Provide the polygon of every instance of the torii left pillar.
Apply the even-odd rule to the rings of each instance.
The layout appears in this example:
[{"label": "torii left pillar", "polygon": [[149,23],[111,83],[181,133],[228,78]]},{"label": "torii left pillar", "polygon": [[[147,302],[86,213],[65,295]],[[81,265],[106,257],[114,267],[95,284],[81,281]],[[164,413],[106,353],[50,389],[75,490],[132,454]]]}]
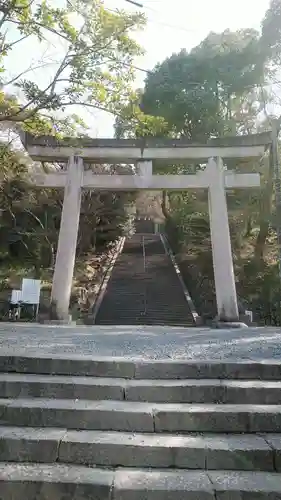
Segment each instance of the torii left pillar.
[{"label": "torii left pillar", "polygon": [[74,269],[79,225],[81,202],[81,189],[83,182],[83,162],[82,158],[75,156],[71,156],[68,163],[67,178],[64,193],[64,198],[59,235],[52,289],[51,300],[51,308],[55,317],[52,319],[57,319],[67,321],[69,320],[69,306]]}]

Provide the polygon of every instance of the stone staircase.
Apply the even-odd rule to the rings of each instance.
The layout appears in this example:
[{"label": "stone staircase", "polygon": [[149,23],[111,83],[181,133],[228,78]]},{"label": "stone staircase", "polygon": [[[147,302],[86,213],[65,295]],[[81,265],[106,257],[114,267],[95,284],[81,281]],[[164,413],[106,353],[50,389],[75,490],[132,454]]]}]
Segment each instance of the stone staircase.
[{"label": "stone staircase", "polygon": [[136,234],[131,238],[127,238],[122,252],[117,259],[94,323],[102,325],[159,325],[194,326],[194,320],[185,297],[180,283],[170,258],[165,252],[163,244],[159,235],[147,234]]},{"label": "stone staircase", "polygon": [[281,500],[281,362],[246,362],[134,361],[123,358],[95,358],[79,355],[45,355],[15,356],[1,354],[0,362],[0,500],[202,500]]}]

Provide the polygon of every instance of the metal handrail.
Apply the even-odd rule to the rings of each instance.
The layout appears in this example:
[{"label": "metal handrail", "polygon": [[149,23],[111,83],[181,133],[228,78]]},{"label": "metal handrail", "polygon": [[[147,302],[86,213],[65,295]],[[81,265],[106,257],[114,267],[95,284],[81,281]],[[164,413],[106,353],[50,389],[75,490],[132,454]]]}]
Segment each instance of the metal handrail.
[{"label": "metal handrail", "polygon": [[142,247],[143,257],[143,261],[144,273],[146,273],[146,260],[145,247],[144,236],[142,236]]},{"label": "metal handrail", "polygon": [[175,257],[169,244],[167,237],[163,233],[161,234],[160,232],[160,238],[164,247],[166,255],[168,255],[170,259],[179,280],[183,293],[191,314],[193,318],[195,325],[200,325],[201,321],[200,317],[195,308],[195,306],[181,275],[181,273],[176,261]]},{"label": "metal handrail", "polygon": [[146,283],[145,279],[146,275],[146,261],[145,242],[145,238],[146,237],[142,236],[142,244],[143,262],[144,280],[144,308],[143,315],[145,316],[147,313],[147,304]]}]

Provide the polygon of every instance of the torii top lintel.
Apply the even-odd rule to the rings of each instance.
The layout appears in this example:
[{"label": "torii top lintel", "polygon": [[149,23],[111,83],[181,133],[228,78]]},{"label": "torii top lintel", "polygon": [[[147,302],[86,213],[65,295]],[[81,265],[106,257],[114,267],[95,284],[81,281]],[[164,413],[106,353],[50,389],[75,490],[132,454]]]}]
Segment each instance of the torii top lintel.
[{"label": "torii top lintel", "polygon": [[128,139],[111,139],[69,138],[58,140],[54,137],[46,136],[35,137],[25,133],[21,140],[29,154],[34,160],[43,161],[68,161],[69,157],[73,155],[82,157],[86,161],[92,163],[132,163],[143,160],[175,161],[179,162],[187,159],[199,161],[204,161],[211,157],[234,158],[257,157],[262,155],[273,140],[270,132],[258,134],[210,139],[204,143],[196,143],[183,139],[178,140],[158,138]]}]

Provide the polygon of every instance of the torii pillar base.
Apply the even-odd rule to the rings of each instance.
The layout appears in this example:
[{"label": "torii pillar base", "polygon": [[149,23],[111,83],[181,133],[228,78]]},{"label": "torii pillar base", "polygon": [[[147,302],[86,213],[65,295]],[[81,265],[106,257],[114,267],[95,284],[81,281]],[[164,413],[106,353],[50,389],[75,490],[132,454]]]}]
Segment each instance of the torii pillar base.
[{"label": "torii pillar base", "polygon": [[248,328],[248,325],[245,323],[238,321],[240,322],[234,322],[236,321],[230,322],[226,322],[218,320],[214,320],[212,323],[212,328],[219,329],[237,329]]},{"label": "torii pillar base", "polygon": [[53,326],[76,326],[76,321],[72,321],[72,317],[70,314],[68,319],[49,319],[41,321],[41,323]]}]

